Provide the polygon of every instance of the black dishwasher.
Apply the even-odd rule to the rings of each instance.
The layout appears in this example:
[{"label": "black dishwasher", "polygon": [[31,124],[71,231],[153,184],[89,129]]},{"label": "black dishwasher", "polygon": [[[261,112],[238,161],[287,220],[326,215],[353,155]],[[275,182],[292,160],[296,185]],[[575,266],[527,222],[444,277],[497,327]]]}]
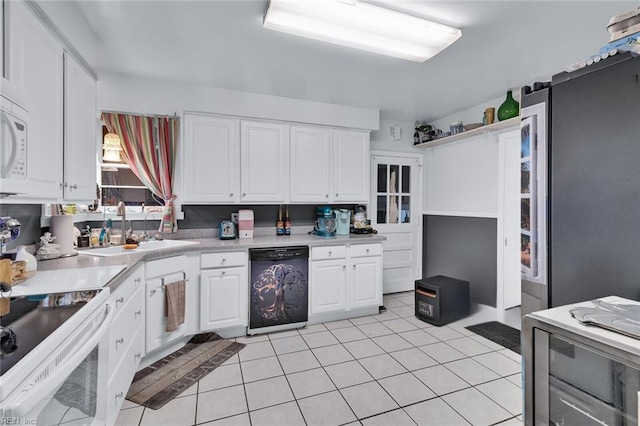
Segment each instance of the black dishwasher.
[{"label": "black dishwasher", "polygon": [[305,246],[293,247],[250,249],[249,254],[250,259],[249,324],[247,334],[263,333],[293,328],[304,327],[308,319],[308,268],[309,248]]}]

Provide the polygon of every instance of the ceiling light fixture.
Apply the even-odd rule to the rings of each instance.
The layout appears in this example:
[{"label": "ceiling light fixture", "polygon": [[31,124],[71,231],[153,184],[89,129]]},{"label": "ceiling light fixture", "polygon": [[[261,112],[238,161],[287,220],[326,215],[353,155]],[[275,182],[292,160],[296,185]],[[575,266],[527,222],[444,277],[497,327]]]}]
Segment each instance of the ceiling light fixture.
[{"label": "ceiling light fixture", "polygon": [[450,45],[461,36],[461,30],[355,0],[270,0],[263,22],[263,27],[269,29],[376,53],[417,62],[423,62],[432,57]]}]

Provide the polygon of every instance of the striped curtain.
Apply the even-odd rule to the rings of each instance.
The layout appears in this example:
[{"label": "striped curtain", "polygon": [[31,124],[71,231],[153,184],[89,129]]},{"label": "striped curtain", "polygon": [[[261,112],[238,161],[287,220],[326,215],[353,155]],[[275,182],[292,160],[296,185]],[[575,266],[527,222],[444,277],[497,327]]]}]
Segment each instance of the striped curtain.
[{"label": "striped curtain", "polygon": [[142,116],[103,112],[101,118],[109,132],[116,133],[120,138],[125,160],[142,183],[157,196],[164,200],[165,206],[159,232],[170,233],[177,233],[177,222],[175,216],[173,200],[177,197],[173,194],[173,178],[179,129],[179,118],[163,116]]}]

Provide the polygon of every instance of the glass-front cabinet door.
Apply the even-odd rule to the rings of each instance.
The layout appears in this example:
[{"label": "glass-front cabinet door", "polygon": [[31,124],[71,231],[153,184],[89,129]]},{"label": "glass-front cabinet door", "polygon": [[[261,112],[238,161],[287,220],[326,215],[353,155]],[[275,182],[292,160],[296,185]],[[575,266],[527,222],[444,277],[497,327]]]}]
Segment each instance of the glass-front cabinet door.
[{"label": "glass-front cabinet door", "polygon": [[[638,424],[638,401],[640,389],[640,370],[558,335],[548,334],[548,407],[549,425],[565,426],[574,425],[586,426],[597,425],[626,426]],[[536,424],[541,424],[537,421],[543,416],[536,415]],[[537,376],[538,381],[544,378]],[[536,403],[536,414],[539,408]],[[541,408],[546,404],[540,404]]]},{"label": "glass-front cabinet door", "polygon": [[411,223],[411,166],[398,164],[377,164],[377,214],[377,224],[396,224]]}]

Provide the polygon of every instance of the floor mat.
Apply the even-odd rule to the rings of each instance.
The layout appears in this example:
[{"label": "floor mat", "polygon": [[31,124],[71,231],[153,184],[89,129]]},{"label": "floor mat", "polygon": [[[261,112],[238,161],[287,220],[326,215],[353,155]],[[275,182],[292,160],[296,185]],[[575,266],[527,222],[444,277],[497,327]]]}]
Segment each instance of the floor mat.
[{"label": "floor mat", "polygon": [[521,341],[520,330],[511,327],[496,321],[493,321],[465,327],[469,330],[519,354],[521,354]]},{"label": "floor mat", "polygon": [[241,343],[223,339],[214,332],[195,335],[184,347],[170,354],[136,373],[126,398],[131,401],[149,408],[156,409],[160,408],[204,377],[242,349],[245,345]]}]

